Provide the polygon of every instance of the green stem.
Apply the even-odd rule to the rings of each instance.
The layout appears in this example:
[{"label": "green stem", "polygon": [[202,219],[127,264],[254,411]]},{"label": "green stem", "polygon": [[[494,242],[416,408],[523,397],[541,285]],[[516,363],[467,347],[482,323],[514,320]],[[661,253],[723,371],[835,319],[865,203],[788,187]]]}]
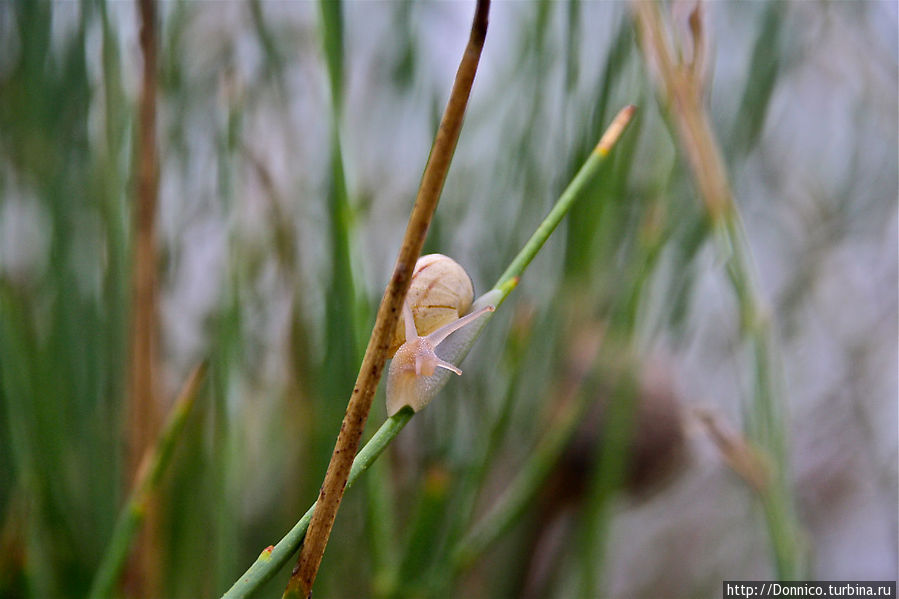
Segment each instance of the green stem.
[{"label": "green stem", "polygon": [[772,332],[757,292],[752,262],[747,250],[748,246],[739,214],[733,210],[723,224],[719,241],[723,251],[730,250],[727,269],[738,304],[742,333],[748,346],[747,351],[753,374],[752,392],[753,400],[746,427],[750,437],[768,452],[778,466],[769,485],[759,492],[767,524],[775,566],[780,579],[789,580],[802,576],[807,569],[801,527],[796,518],[787,473],[788,456],[785,417],[782,405],[778,400],[779,395],[776,350]]},{"label": "green stem", "polygon": [[104,557],[92,583],[89,595],[90,599],[100,599],[110,595],[128,555],[135,536],[145,516],[147,504],[158,485],[165,469],[171,460],[176,442],[180,437],[188,416],[195,402],[200,382],[205,374],[206,365],[202,364],[194,370],[170,413],[168,420],[157,442],[144,457],[131,496],[119,515]]},{"label": "green stem", "polygon": [[501,291],[502,295],[497,302],[497,308],[515,287],[520,276],[576,201],[598,173],[600,168],[607,158],[611,150],[633,117],[636,107],[629,104],[618,113],[594,150],[537,229],[497,281],[493,289]]},{"label": "green stem", "polygon": [[[223,599],[234,599],[248,597],[267,581],[271,579],[299,548],[310,522],[316,506],[316,501],[306,512],[290,531],[275,545],[264,550],[251,566],[232,586],[223,596]],[[353,462],[347,482],[347,489],[368,469],[411,419],[414,413],[408,406],[385,421],[356,456]]]}]

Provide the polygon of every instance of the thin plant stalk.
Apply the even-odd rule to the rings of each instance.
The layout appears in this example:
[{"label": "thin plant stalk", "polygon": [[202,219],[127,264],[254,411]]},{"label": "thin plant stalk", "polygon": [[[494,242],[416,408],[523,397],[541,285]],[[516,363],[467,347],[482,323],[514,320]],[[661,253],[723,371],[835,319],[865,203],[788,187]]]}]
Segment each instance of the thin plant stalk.
[{"label": "thin plant stalk", "polygon": [[787,479],[788,466],[783,406],[776,369],[775,348],[771,324],[758,292],[742,221],[733,196],[722,154],[703,104],[704,86],[703,72],[706,42],[700,6],[691,14],[689,22],[694,50],[688,62],[683,59],[683,52],[673,52],[668,43],[670,29],[665,22],[658,3],[634,1],[634,16],[644,54],[648,61],[654,63],[659,77],[658,91],[661,102],[673,119],[676,133],[685,154],[698,191],[713,227],[719,250],[726,259],[727,274],[736,298],[753,381],[752,400],[747,426],[748,433],[772,458],[778,469],[769,486],[758,490],[766,518],[775,568],[780,579],[793,579],[801,575],[805,566],[801,540],[801,530],[794,513],[792,496]]},{"label": "thin plant stalk", "polygon": [[478,0],[468,43],[459,66],[454,84],[426,167],[392,275],[380,305],[374,326],[319,495],[320,509],[315,510],[298,562],[284,592],[284,597],[309,597],[344,493],[353,460],[363,433],[375,392],[388,356],[389,342],[395,328],[411,279],[415,263],[420,255],[428,229],[439,199],[456,145],[486,35],[489,0]]},{"label": "thin plant stalk", "polygon": [[621,110],[604,133],[594,150],[546,217],[522,249],[499,278],[493,289],[502,292],[497,308],[517,284],[518,279],[579,196],[582,191],[595,176],[604,161],[632,119],[637,107],[630,104]]},{"label": "thin plant stalk", "polygon": [[[138,0],[139,34],[143,65],[138,120],[138,144],[136,172],[136,204],[134,212],[135,245],[134,250],[133,295],[130,366],[128,457],[128,484],[136,480],[142,457],[151,446],[159,431],[160,417],[156,399],[157,289],[157,258],[156,217],[159,175],[159,167],[156,145],[157,38],[156,7],[154,0]],[[156,536],[158,515],[152,505],[147,507],[150,524],[139,542],[133,567],[138,583],[145,593],[153,595],[159,582],[160,555]]]},{"label": "thin plant stalk", "polygon": [[[493,286],[493,290],[501,291],[499,304],[515,288],[517,280],[567,212],[578,198],[582,198],[634,113],[634,106],[628,106],[620,112],[602,137],[600,142],[533,235]],[[221,599],[242,599],[250,596],[275,575],[287,562],[300,545],[316,510],[316,501],[288,533],[275,545],[265,549],[251,566],[232,586]],[[395,438],[415,413],[407,407],[386,420],[354,459],[345,487],[349,488]],[[572,416],[561,420],[565,422],[578,419]],[[550,450],[557,443],[547,441]]]},{"label": "thin plant stalk", "polygon": [[[318,502],[315,502],[287,534],[276,545],[266,548],[251,566],[224,595],[222,599],[234,599],[248,597],[269,580],[285,565],[301,544],[311,521]],[[415,413],[407,407],[385,421],[361,450],[353,462],[346,485],[349,489],[381,454],[408,422]]]},{"label": "thin plant stalk", "polygon": [[131,549],[134,538],[146,516],[148,504],[160,482],[163,474],[172,458],[175,446],[181,437],[187,418],[196,402],[200,384],[205,375],[207,367],[205,363],[196,367],[189,377],[169,414],[168,419],[155,445],[149,448],[143,458],[131,495],[118,516],[111,539],[92,583],[89,595],[90,599],[101,599],[110,595]]}]

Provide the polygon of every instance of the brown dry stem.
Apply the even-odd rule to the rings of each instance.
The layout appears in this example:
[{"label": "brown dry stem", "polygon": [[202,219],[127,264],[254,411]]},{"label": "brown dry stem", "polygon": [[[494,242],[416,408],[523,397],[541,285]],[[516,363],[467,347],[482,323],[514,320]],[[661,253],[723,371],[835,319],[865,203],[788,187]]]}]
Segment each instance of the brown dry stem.
[{"label": "brown dry stem", "polygon": [[[131,327],[128,458],[129,487],[137,478],[142,458],[158,436],[161,420],[156,400],[155,378],[157,307],[157,281],[156,212],[158,188],[158,161],[156,150],[157,33],[156,26],[156,8],[154,0],[138,0],[141,53],[144,59],[139,105],[136,203],[134,210],[135,242],[133,264],[133,307]],[[156,596],[160,554],[156,548],[155,533],[158,515],[152,503],[148,508],[146,530],[141,536],[128,578],[131,593],[136,596]]]},{"label": "brown dry stem", "polygon": [[[685,61],[683,44],[672,47],[673,36],[659,2],[634,0],[633,11],[644,56],[654,66],[658,76],[659,95],[676,128],[676,136],[687,159],[693,178],[713,228],[721,235],[717,238],[723,255],[727,256],[727,271],[738,303],[742,333],[747,346],[748,361],[754,375],[752,408],[747,428],[748,436],[765,457],[760,461],[755,459],[754,452],[728,443],[726,437],[718,436],[716,441],[733,460],[730,465],[741,474],[759,494],[765,511],[775,564],[780,579],[793,579],[806,568],[801,527],[796,517],[787,472],[788,468],[786,420],[777,372],[776,345],[768,313],[759,294],[741,220],[729,182],[727,170],[704,104],[705,83],[703,74],[708,46],[701,5],[691,12],[688,24],[693,56]],[[770,459],[770,468],[761,464]]]},{"label": "brown dry stem", "polygon": [[284,593],[284,597],[309,597],[340,505],[350,470],[362,436],[375,392],[388,356],[388,349],[411,278],[414,265],[421,252],[427,231],[437,204],[455,148],[486,34],[489,0],[478,0],[469,40],[460,63],[450,97],[438,130],[401,246],[394,270],[381,302],[373,329],[320,492],[318,501],[298,560]]},{"label": "brown dry stem", "polygon": [[668,42],[667,29],[660,13],[661,9],[659,3],[648,1],[634,1],[633,6],[634,14],[644,55],[655,64],[657,74],[660,80],[660,90],[681,135],[681,146],[686,155],[702,199],[713,223],[720,223],[722,218],[726,217],[732,208],[733,201],[724,163],[703,105],[703,84],[702,67],[705,60],[705,39],[699,9],[691,13],[689,26],[693,37],[693,57],[687,64],[675,58],[675,54]]}]

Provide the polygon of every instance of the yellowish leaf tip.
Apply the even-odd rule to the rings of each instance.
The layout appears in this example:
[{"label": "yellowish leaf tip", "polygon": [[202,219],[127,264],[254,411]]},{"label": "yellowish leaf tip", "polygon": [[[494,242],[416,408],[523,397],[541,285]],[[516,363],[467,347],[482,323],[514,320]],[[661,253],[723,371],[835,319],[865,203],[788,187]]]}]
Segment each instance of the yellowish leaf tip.
[{"label": "yellowish leaf tip", "polygon": [[632,119],[636,110],[636,105],[629,105],[620,110],[601,138],[595,150],[601,157],[605,157],[611,150],[617,142],[620,136]]}]

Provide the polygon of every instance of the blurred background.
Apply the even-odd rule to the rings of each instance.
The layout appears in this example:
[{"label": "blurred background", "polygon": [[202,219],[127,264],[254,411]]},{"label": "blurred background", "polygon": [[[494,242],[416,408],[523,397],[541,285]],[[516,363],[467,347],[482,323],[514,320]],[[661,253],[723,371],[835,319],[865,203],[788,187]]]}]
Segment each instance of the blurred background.
[{"label": "blurred background", "polygon": [[[488,290],[558,197],[620,107],[636,103],[639,114],[597,179],[538,256],[441,396],[410,423],[384,456],[345,497],[315,590],[320,597],[720,597],[722,579],[772,579],[785,572],[773,538],[785,539],[797,577],[825,579],[897,579],[897,329],[897,139],[899,39],[895,1],[712,3],[702,7],[702,104],[722,151],[744,235],[723,235],[704,207],[673,111],[625,2],[496,2],[461,138],[425,250],[450,255],[468,269],[478,293]],[[473,2],[171,1],[158,4],[158,204],[155,212],[157,325],[152,402],[161,419],[192,369],[206,358],[211,368],[156,494],[150,526],[118,592],[128,596],[217,597],[299,518],[317,494],[470,25]],[[78,2],[3,2],[0,13],[0,597],[85,596],[134,475],[127,455],[137,431],[129,424],[135,239],[137,117],[142,65],[136,5],[125,1],[85,0]],[[673,40],[696,55],[695,4],[676,2],[659,7]],[[497,510],[505,522],[491,534],[470,535]],[[383,388],[375,398],[368,431],[385,420]],[[263,591],[280,594],[290,569],[286,567]],[[734,256],[744,255],[749,274],[730,269]],[[523,488],[520,506],[507,503],[509,488]],[[747,287],[757,321],[744,319]],[[771,437],[755,434],[760,421],[779,431]]]}]

